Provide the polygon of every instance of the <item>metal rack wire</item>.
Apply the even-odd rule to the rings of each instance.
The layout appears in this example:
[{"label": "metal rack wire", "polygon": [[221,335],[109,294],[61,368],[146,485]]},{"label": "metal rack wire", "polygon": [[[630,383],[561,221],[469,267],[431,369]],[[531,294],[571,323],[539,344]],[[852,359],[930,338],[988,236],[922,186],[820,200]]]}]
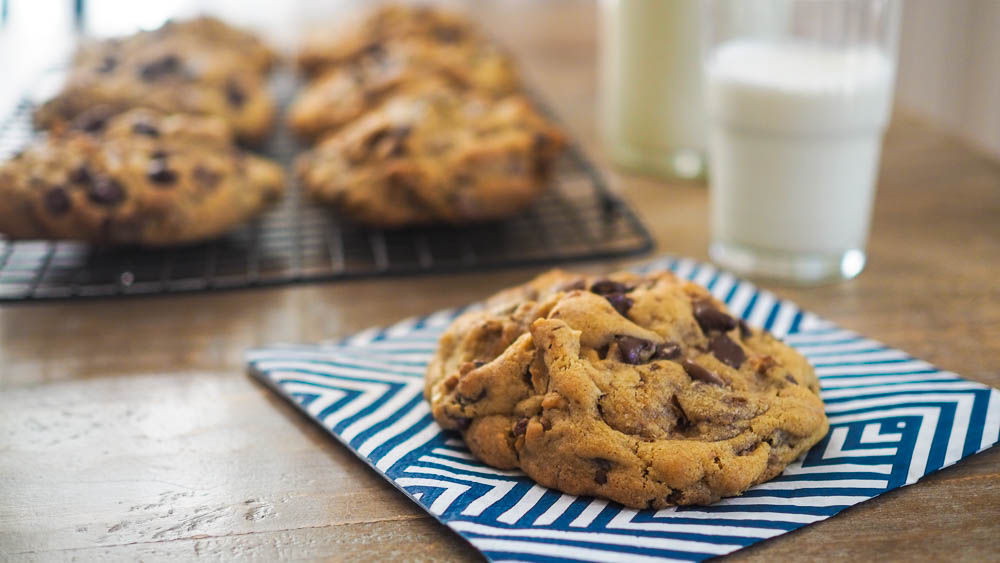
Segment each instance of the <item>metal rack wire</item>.
[{"label": "metal rack wire", "polygon": [[[442,226],[388,231],[365,227],[305,199],[293,181],[286,198],[272,210],[226,236],[202,244],[167,249],[105,248],[68,241],[11,241],[0,239],[0,302],[12,302],[111,296],[169,294],[409,274],[467,271],[618,257],[648,252],[654,246],[649,234],[626,203],[608,190],[600,174],[577,146],[572,145],[558,164],[551,189],[525,212],[504,221],[467,226]],[[32,101],[26,98],[7,119],[0,123],[0,161],[30,141],[35,134],[31,126]],[[279,127],[262,153],[289,167],[301,148],[286,129]],[[273,86],[280,100],[289,101],[296,85],[290,75],[278,76]]]}]

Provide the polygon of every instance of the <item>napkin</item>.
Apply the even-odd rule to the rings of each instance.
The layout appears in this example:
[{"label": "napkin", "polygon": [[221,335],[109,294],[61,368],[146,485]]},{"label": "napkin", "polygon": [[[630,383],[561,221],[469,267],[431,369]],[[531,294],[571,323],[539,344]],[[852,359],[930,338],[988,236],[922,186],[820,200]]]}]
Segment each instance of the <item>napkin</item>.
[{"label": "napkin", "polygon": [[564,494],[539,485],[519,471],[496,470],[474,459],[458,433],[443,430],[435,423],[422,396],[424,370],[449,322],[468,308],[445,310],[383,328],[373,328],[342,340],[314,345],[281,345],[248,352],[249,373],[297,407],[409,497],[493,561],[696,561],[729,553],[835,515],[843,509],[907,484],[997,443],[1000,432],[1000,391],[972,382],[834,324],[712,266],[688,259],[662,258],[637,270],[667,269],[704,286],[750,324],[767,329],[806,356],[817,370],[831,427],[828,435],[801,459],[789,465],[779,477],[709,506],[637,511],[606,500]]}]

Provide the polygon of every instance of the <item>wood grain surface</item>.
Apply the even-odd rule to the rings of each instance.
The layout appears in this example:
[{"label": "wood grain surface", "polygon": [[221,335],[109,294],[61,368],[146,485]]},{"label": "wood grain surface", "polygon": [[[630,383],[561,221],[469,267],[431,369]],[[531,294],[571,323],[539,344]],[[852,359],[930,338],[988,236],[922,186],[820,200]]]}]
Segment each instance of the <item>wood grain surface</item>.
[{"label": "wood grain surface", "polygon": [[[539,272],[526,269],[183,296],[0,307],[0,560],[27,560],[298,558],[344,560],[477,560],[476,553],[292,409],[244,375],[244,350],[278,341],[309,342],[476,300]],[[867,270],[855,281],[812,289],[766,286],[827,318],[969,378],[1000,387],[1000,165],[913,120],[898,116],[887,135]],[[1000,448],[994,448],[909,486],[847,510],[837,516],[734,554],[730,559],[764,561],[780,558],[839,560],[991,560],[1000,552]],[[493,33],[519,56],[532,83],[538,86],[589,152],[603,163],[594,128],[595,5],[585,1],[553,0],[542,2],[481,2],[473,8]],[[706,193],[703,186],[629,178],[604,167],[613,185],[638,209],[664,252],[706,259]],[[599,272],[623,265],[606,261],[580,268]]]}]

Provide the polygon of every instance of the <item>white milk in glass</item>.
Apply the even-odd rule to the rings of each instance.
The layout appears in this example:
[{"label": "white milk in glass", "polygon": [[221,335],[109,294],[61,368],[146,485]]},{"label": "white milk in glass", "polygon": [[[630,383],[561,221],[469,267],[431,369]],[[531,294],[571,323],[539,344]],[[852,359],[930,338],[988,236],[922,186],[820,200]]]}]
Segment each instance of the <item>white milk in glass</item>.
[{"label": "white milk in glass", "polygon": [[697,177],[703,174],[703,154],[705,147],[705,129],[702,88],[702,69],[699,42],[700,17],[699,0],[603,0],[601,4],[600,83],[600,124],[604,144],[612,159],[621,166],[642,172],[685,178]]},{"label": "white milk in glass", "polygon": [[707,60],[706,75],[709,128],[713,244],[730,253],[748,252],[836,258],[853,253],[858,257],[857,271],[863,264],[882,137],[891,113],[894,62],[881,51],[865,46],[835,50],[813,44],[743,40],[720,44]]}]

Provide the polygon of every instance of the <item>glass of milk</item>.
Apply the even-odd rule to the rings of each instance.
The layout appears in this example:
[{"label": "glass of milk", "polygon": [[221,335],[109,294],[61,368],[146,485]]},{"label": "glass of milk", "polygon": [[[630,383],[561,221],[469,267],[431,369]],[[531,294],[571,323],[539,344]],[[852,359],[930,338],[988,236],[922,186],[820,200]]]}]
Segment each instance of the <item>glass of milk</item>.
[{"label": "glass of milk", "polygon": [[619,166],[633,171],[673,178],[692,179],[704,176],[705,126],[703,108],[700,43],[700,0],[602,0],[600,5],[599,96],[599,122],[603,143],[610,158]]},{"label": "glass of milk", "polygon": [[853,278],[863,270],[882,139],[890,117],[895,74],[900,0],[705,0],[703,16],[704,63],[709,146],[711,258],[735,272],[806,284]]}]

